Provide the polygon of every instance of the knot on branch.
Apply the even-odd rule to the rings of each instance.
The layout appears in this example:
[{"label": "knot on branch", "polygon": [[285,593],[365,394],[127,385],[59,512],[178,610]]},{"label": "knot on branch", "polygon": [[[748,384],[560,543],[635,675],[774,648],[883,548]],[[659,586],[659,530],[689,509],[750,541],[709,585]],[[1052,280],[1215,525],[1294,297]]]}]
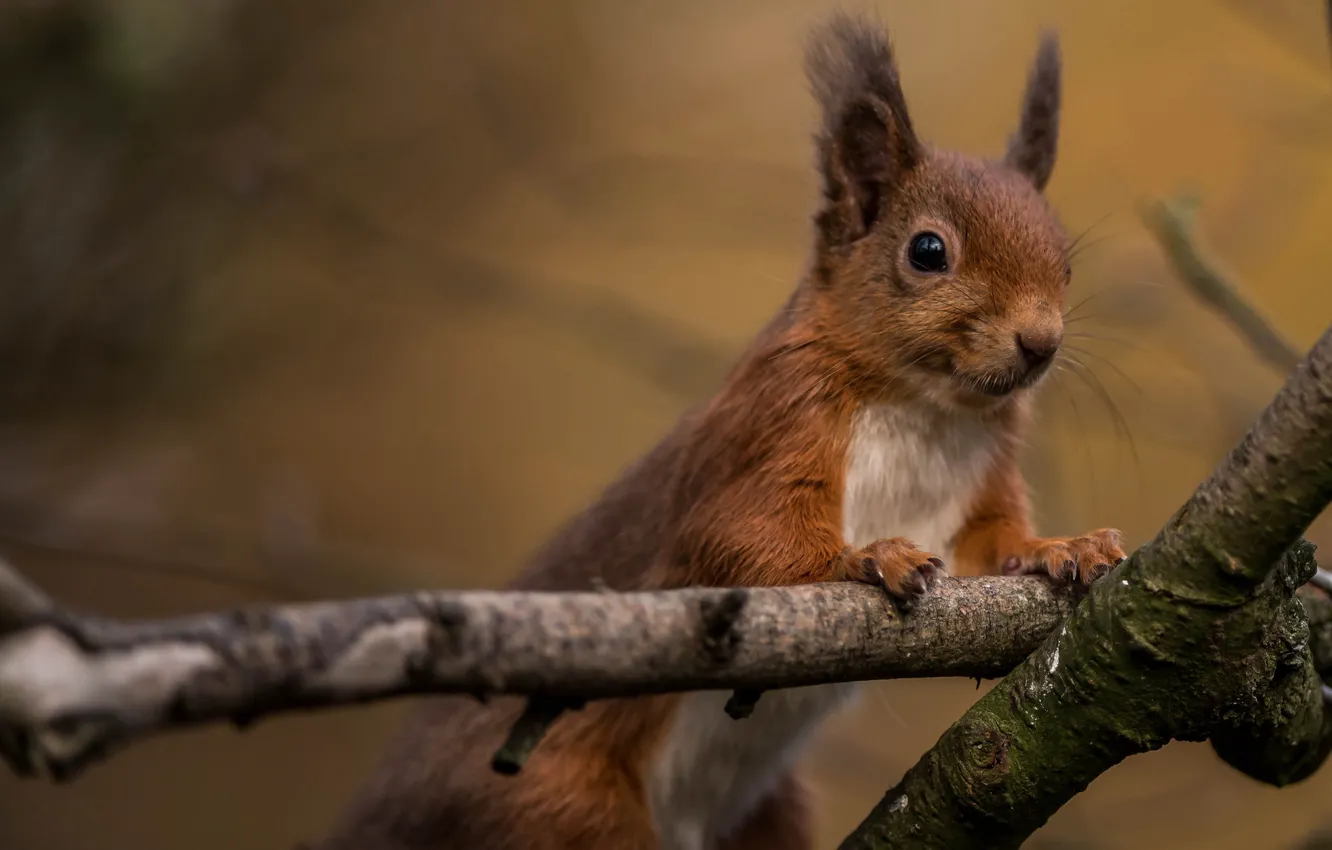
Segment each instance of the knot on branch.
[{"label": "knot on branch", "polygon": [[[424,644],[420,652],[409,654],[404,665],[405,678],[408,683],[427,683],[433,678],[435,668],[442,659],[455,659],[463,653],[465,631],[468,624],[467,610],[454,602],[424,598],[417,600],[429,626]],[[477,693],[479,699],[484,693]]]},{"label": "knot on branch", "polygon": [[728,663],[733,659],[743,637],[735,627],[748,599],[748,592],[740,587],[729,590],[718,599],[704,597],[699,604],[703,628],[703,652],[710,660],[719,665]]},{"label": "knot on branch", "polygon": [[1001,729],[989,723],[983,715],[979,718],[965,719],[957,725],[956,745],[951,759],[940,760],[937,767],[949,774],[948,781],[958,794],[958,799],[975,801],[984,807],[989,807],[988,798],[993,793],[1002,793],[1012,766],[1010,761],[1011,737]]}]

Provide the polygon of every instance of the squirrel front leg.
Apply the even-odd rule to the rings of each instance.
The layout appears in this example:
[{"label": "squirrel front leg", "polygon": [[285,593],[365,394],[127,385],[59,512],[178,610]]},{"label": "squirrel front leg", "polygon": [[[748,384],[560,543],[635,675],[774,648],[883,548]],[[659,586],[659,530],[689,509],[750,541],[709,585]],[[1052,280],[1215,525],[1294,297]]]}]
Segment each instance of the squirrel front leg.
[{"label": "squirrel front leg", "polygon": [[693,505],[671,558],[650,576],[648,586],[777,586],[836,581],[856,581],[875,585],[906,606],[927,591],[944,571],[944,562],[933,553],[923,551],[906,538],[881,539],[859,548],[844,539],[840,527],[840,511],[829,486],[805,487],[781,486],[768,492],[752,487],[725,499]]},{"label": "squirrel front leg", "polygon": [[958,574],[1045,574],[1060,582],[1080,581],[1088,584],[1108,572],[1126,557],[1121,545],[1121,533],[1115,528],[1102,528],[1074,537],[1038,537],[1032,526],[1027,489],[1016,460],[1010,452],[1001,455],[987,477],[962,528],[954,540],[954,571]]}]

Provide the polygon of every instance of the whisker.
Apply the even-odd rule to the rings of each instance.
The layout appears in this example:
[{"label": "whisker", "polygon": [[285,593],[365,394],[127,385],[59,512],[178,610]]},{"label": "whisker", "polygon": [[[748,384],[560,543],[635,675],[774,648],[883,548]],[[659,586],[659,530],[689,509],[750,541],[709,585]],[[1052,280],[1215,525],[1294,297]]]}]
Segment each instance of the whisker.
[{"label": "whisker", "polygon": [[1065,326],[1094,319],[1100,316],[1097,314],[1082,315],[1084,316],[1071,317],[1065,316],[1063,322]]},{"label": "whisker", "polygon": [[955,290],[960,294],[967,298],[979,312],[975,317],[984,323],[992,327],[993,325],[985,314],[985,308],[973,294],[963,289],[958,281],[954,281],[949,284],[950,288]]},{"label": "whisker", "polygon": [[886,394],[890,388],[900,380],[908,369],[920,362],[932,352],[925,350],[919,355],[907,364],[899,371],[884,382],[880,390],[881,394]]},{"label": "whisker", "polygon": [[803,349],[815,344],[816,340],[811,339],[788,345],[784,345],[775,351],[767,358],[768,362],[774,361],[781,357]]},{"label": "whisker", "polygon": [[1064,312],[1066,323],[1074,320],[1074,316],[1079,309],[1108,292],[1122,289],[1126,287],[1136,287],[1146,289],[1158,289],[1163,290],[1169,288],[1164,283],[1147,279],[1139,280],[1124,280],[1120,279],[1103,285],[1098,289]]},{"label": "whisker", "polygon": [[[974,295],[961,288],[959,282],[952,282],[946,287],[941,287],[921,302],[922,305],[931,307],[942,306],[950,310],[955,317],[974,319],[990,327],[994,327],[993,323],[986,316],[986,311],[983,305],[976,299]],[[954,290],[969,300],[978,312],[972,313],[952,305],[949,300],[945,289]]]},{"label": "whisker", "polygon": [[1104,334],[1084,332],[1064,333],[1064,339],[1083,339],[1101,341],[1117,345],[1121,345],[1139,349],[1142,347],[1140,341],[1121,337],[1112,336]]},{"label": "whisker", "polygon": [[1067,349],[1072,352],[1095,358],[1102,362],[1133,387],[1136,392],[1141,395],[1143,391],[1140,385],[1126,373],[1111,359],[1084,348],[1070,345],[1066,345]]},{"label": "whisker", "polygon": [[1066,256],[1076,249],[1086,236],[1092,232],[1098,227],[1112,217],[1115,211],[1111,210],[1103,215],[1102,217],[1081,231],[1070,241],[1065,250]]},{"label": "whisker", "polygon": [[1092,456],[1090,446],[1085,437],[1086,433],[1081,417],[1080,412],[1073,395],[1058,379],[1059,373],[1067,371],[1062,363],[1056,362],[1055,370],[1056,383],[1072,410],[1077,431],[1080,436],[1089,477],[1093,491],[1096,491],[1095,476],[1095,466]]},{"label": "whisker", "polygon": [[837,374],[852,360],[852,354],[848,354],[836,361],[828,372],[816,380],[815,386],[815,390],[822,390],[825,384],[830,381]]},{"label": "whisker", "polygon": [[1145,482],[1142,472],[1142,463],[1130,425],[1095,372],[1084,364],[1080,364],[1085,375],[1084,381],[1090,378],[1089,384],[1099,389],[1099,394],[1119,424],[1116,430],[1122,429],[1124,436],[1127,440],[1134,463],[1134,468],[1139,500],[1145,502],[1147,498]]},{"label": "whisker", "polygon": [[1085,297],[1072,307],[1067,310],[1063,314],[1066,322],[1075,315],[1077,311],[1108,291],[1110,287],[1103,287]]},{"label": "whisker", "polygon": [[1129,424],[1110,394],[1093,370],[1080,361],[1070,357],[1066,361],[1076,367],[1073,371],[1101,400],[1107,406],[1107,412],[1111,415],[1117,436],[1122,432],[1123,437],[1127,440],[1135,465],[1141,471],[1141,459]]},{"label": "whisker", "polygon": [[1070,263],[1077,259],[1084,252],[1108,241],[1110,237],[1105,236],[1071,247],[1066,251],[1065,258]]}]

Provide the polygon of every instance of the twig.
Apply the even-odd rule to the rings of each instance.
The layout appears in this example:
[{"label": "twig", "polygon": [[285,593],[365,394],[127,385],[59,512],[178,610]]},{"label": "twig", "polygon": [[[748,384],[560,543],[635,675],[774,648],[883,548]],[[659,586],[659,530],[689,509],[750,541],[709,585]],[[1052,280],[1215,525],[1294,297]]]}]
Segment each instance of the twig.
[{"label": "twig", "polygon": [[554,722],[567,711],[581,709],[586,702],[580,700],[534,697],[529,699],[523,712],[515,722],[505,742],[492,758],[492,769],[503,775],[516,775]]},{"label": "twig", "polygon": [[733,719],[740,720],[747,718],[751,715],[762,694],[762,690],[752,689],[739,689],[733,692],[724,707],[725,712]]},{"label": "twig", "polygon": [[652,593],[564,593],[444,592],[250,609],[158,621],[126,622],[51,612],[0,639],[0,752],[18,773],[65,777],[121,745],[166,729],[225,719],[244,725],[266,714],[348,704],[414,693],[512,694],[573,701],[689,690],[736,690],[738,708],[764,690],[840,681],[933,676],[992,677],[1004,674],[1030,652],[1074,607],[1073,597],[1037,578],[945,579],[905,618],[880,593],[856,583],[757,589],[694,589]]},{"label": "twig", "polygon": [[1233,275],[1223,270],[1218,261],[1205,255],[1198,245],[1193,229],[1197,204],[1192,198],[1182,197],[1171,200],[1160,200],[1148,204],[1141,213],[1144,222],[1157,238],[1182,280],[1195,295],[1229,323],[1260,358],[1284,375],[1294,369],[1303,356],[1248,299]]},{"label": "twig", "polygon": [[1332,594],[1332,573],[1325,569],[1319,568],[1310,580],[1309,584],[1327,593]]}]

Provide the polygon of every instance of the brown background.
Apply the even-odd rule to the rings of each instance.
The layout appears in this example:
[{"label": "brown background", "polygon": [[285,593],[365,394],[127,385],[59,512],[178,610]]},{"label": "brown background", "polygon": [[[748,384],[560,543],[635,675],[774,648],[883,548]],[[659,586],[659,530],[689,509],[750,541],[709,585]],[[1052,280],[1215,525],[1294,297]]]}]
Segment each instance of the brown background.
[{"label": "brown background", "polygon": [[[814,188],[809,141],[814,116],[799,68],[803,34],[831,3],[764,0],[658,2],[495,0],[259,4],[259,13],[218,0],[185,15],[170,3],[104,2],[98,5],[88,77],[32,66],[43,87],[8,91],[3,209],[10,332],[11,425],[0,431],[0,532],[4,552],[65,601],[109,614],[154,615],[257,601],[499,584],[543,538],[663,432],[782,300],[803,268]],[[1054,533],[1111,523],[1139,544],[1185,499],[1281,381],[1182,289],[1136,216],[1137,203],[1192,188],[1203,198],[1202,236],[1297,344],[1310,344],[1332,316],[1326,224],[1332,215],[1332,68],[1317,0],[902,1],[874,5],[893,29],[917,127],[934,142],[985,155],[1001,150],[1040,26],[1060,28],[1067,65],[1060,161],[1050,192],[1074,232],[1091,229],[1076,268],[1074,299],[1092,295],[1077,343],[1093,377],[1066,370],[1048,388],[1028,464],[1044,527]],[[324,828],[376,755],[402,709],[388,705],[267,721],[245,734],[219,728],[166,736],[135,747],[65,788],[0,778],[0,847],[21,850],[281,849]],[[1176,745],[1115,768],[1052,820],[1031,847],[1283,848],[1332,821],[1332,771],[1283,792],[1261,787],[1220,765],[1206,746]],[[829,723],[809,758],[820,794],[821,847],[836,842],[977,695],[972,682],[884,682],[857,709]],[[10,51],[29,31],[0,22],[0,50]]]}]

